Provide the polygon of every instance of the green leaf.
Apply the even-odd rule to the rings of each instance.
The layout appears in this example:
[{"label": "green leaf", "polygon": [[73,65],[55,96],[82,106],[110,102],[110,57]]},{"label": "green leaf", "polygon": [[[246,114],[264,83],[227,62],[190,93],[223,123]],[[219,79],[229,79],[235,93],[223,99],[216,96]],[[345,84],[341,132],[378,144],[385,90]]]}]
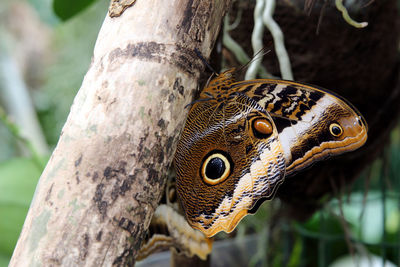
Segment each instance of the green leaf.
[{"label": "green leaf", "polygon": [[96,0],[54,0],[53,3],[53,8],[56,15],[61,19],[65,21],[66,20],[72,17],[78,13],[83,10],[95,1]]},{"label": "green leaf", "polygon": [[0,254],[12,256],[11,255],[16,243],[24,221],[27,212],[34,193],[37,182],[42,171],[31,159],[23,158],[16,158],[0,163],[0,245]]}]

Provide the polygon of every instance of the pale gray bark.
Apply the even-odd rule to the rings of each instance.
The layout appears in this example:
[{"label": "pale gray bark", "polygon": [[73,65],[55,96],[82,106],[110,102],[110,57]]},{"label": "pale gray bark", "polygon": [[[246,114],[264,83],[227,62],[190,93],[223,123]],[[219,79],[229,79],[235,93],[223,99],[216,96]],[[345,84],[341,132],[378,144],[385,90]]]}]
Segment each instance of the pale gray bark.
[{"label": "pale gray bark", "polygon": [[[193,51],[196,47],[205,55],[209,55],[220,27],[221,20],[229,5],[229,0],[214,1],[208,0],[136,0],[115,12],[111,11],[107,16],[100,31],[94,51],[92,63],[77,95],[57,146],[41,177],[18,243],[9,266],[88,266],[133,265],[134,259],[161,195],[164,184],[164,176],[173,159],[175,145],[187,111],[184,106],[192,100],[203,65]],[[113,1],[112,9],[118,7],[119,1]]]}]

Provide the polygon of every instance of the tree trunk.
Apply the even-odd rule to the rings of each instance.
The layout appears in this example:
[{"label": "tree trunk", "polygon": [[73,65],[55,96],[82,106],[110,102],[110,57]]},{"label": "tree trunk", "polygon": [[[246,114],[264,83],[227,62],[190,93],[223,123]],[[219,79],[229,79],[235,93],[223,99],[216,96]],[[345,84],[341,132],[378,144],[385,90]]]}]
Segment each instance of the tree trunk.
[{"label": "tree trunk", "polygon": [[187,110],[183,108],[192,100],[199,75],[204,66],[194,52],[195,47],[205,55],[209,55],[219,30],[223,16],[229,5],[230,0],[221,1],[201,0],[153,0],[123,1],[115,0],[110,7],[110,11],[104,22],[99,34],[90,68],[76,97],[56,148],[41,177],[21,234],[9,266],[87,266],[134,265],[134,259],[161,195],[165,181],[165,174],[172,161],[176,144]]}]

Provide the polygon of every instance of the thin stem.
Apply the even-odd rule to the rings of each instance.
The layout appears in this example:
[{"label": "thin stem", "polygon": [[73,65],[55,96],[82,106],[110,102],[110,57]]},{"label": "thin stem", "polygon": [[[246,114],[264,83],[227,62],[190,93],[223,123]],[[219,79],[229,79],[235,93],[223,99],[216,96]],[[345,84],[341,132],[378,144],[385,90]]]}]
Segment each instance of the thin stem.
[{"label": "thin stem", "polygon": [[[254,11],[254,26],[252,35],[251,39],[254,56],[263,48],[263,40],[262,42],[264,31],[264,27],[262,17],[263,12],[265,4],[265,0],[257,0],[256,5]],[[259,55],[256,59],[255,57],[250,64],[247,71],[245,75],[245,79],[247,80],[251,79],[255,79],[263,58],[263,55]]]},{"label": "thin stem", "polygon": [[266,4],[263,15],[263,20],[265,25],[270,31],[273,38],[276,53],[279,63],[280,67],[280,71],[283,79],[293,80],[293,76],[290,62],[289,57],[284,44],[284,39],[283,34],[278,24],[274,21],[273,16],[274,11],[276,2],[273,0],[266,0]]},{"label": "thin stem", "polygon": [[350,17],[346,8],[343,4],[343,0],[335,0],[335,4],[337,9],[341,12],[344,20],[349,24],[357,28],[363,28],[367,26],[368,26],[368,22],[357,22],[355,21]]},{"label": "thin stem", "polygon": [[11,121],[7,116],[3,108],[0,105],[0,122],[2,122],[10,132],[14,138],[21,142],[26,146],[30,153],[33,160],[37,167],[41,170],[43,170],[45,166],[43,164],[40,156],[31,142],[26,138],[21,135],[18,126]]},{"label": "thin stem", "polygon": [[[251,59],[250,58],[239,44],[230,36],[228,31],[229,25],[228,17],[226,16],[224,20],[223,42],[224,46],[234,54],[239,63],[244,65],[248,63]],[[273,78],[273,75],[270,74],[265,68],[266,67],[261,66],[258,71],[260,77],[265,78]]]}]

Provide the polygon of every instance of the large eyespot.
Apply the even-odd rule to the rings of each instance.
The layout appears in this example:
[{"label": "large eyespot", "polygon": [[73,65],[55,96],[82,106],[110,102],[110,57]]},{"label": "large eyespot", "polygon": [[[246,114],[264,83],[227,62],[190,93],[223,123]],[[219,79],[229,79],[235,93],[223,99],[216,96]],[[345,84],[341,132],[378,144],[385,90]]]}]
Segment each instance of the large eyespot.
[{"label": "large eyespot", "polygon": [[343,134],[343,130],[341,126],[340,125],[336,123],[332,123],[331,125],[330,123],[329,129],[332,136],[337,137],[341,136]]},{"label": "large eyespot", "polygon": [[271,123],[271,122],[264,118],[256,118],[258,119],[254,119],[252,125],[253,132],[255,137],[264,139],[269,137],[273,132],[273,127]]},{"label": "large eyespot", "polygon": [[206,183],[213,185],[220,183],[226,179],[232,171],[233,165],[228,158],[226,154],[220,151],[213,151],[207,156],[203,162],[200,172],[201,172],[201,176]]}]

